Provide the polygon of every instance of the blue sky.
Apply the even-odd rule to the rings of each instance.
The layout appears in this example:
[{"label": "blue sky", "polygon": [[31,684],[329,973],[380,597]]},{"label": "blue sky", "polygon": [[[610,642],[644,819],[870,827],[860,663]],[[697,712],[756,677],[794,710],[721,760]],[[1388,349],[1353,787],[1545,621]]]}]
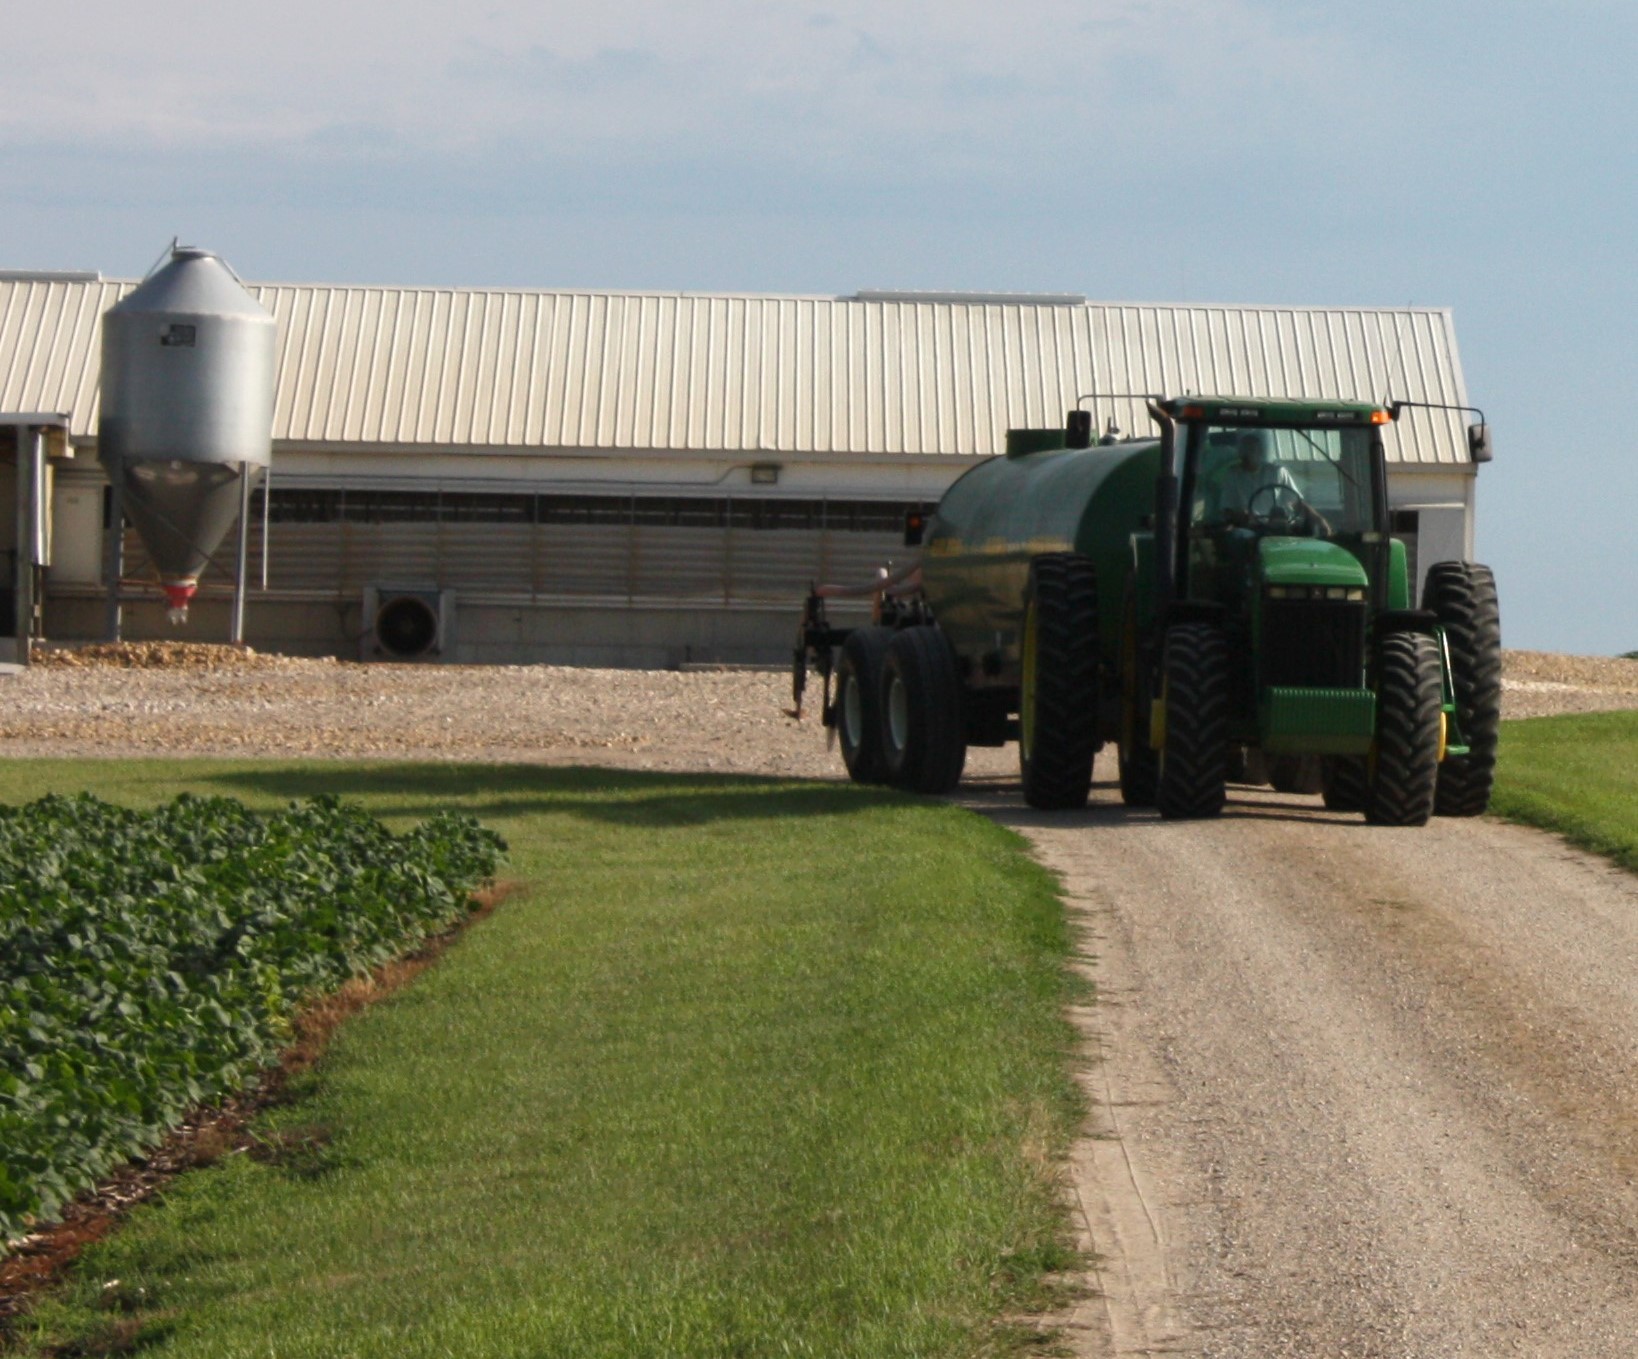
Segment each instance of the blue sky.
[{"label": "blue sky", "polygon": [[1600,653],[1638,649],[1638,440],[1621,429],[1638,355],[1638,81],[1638,5],[1597,0],[1327,0],[1013,0],[1013,4],[607,0],[600,5],[285,0],[279,5],[65,0],[7,13],[7,79],[0,87],[0,268],[94,268],[115,276],[141,274],[174,233],[223,253],[244,276],[268,280],[849,292],[865,287],[1078,291],[1099,300],[1451,306],[1472,396],[1491,418],[1498,456],[1480,479],[1479,555],[1499,572],[1508,645]]}]

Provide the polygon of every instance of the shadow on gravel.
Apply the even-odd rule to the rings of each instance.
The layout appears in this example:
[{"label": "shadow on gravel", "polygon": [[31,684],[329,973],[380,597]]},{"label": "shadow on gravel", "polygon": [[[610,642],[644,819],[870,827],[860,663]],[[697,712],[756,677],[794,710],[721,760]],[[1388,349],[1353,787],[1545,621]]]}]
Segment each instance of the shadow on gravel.
[{"label": "shadow on gravel", "polygon": [[[1084,808],[1071,811],[1041,811],[1024,805],[1017,780],[991,780],[963,784],[952,800],[1013,829],[1060,829],[1078,827],[1119,827],[1160,829],[1199,823],[1164,821],[1153,809],[1128,808],[1118,800],[1118,785],[1113,780],[1093,783],[1094,799]],[[1274,794],[1264,788],[1230,786],[1228,802],[1215,822],[1249,821],[1266,822],[1365,824],[1359,814],[1327,811],[1317,797]]]},{"label": "shadow on gravel", "polygon": [[382,815],[421,818],[451,809],[491,819],[558,814],[615,824],[652,827],[695,826],[716,822],[855,815],[868,809],[905,801],[901,794],[828,781],[721,774],[681,774],[565,766],[413,764],[393,763],[362,765],[325,765],[232,770],[201,779],[228,792],[286,799],[330,795],[367,801]]}]

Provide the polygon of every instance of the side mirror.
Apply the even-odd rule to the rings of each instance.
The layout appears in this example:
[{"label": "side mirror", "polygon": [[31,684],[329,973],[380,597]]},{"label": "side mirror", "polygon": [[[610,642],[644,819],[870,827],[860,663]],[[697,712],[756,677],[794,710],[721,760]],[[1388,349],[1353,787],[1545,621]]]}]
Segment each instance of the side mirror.
[{"label": "side mirror", "polygon": [[1487,463],[1493,459],[1493,451],[1489,429],[1487,423],[1476,423],[1468,427],[1467,432],[1468,446],[1471,460],[1475,463]]}]

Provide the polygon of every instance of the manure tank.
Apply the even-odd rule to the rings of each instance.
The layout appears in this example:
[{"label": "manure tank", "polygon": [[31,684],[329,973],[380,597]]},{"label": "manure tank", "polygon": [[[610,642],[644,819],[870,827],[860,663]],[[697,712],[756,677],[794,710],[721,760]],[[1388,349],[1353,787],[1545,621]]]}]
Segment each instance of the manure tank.
[{"label": "manure tank", "polygon": [[173,247],[166,262],[103,316],[99,456],[157,570],[175,623],[184,620],[201,572],[238,517],[250,485],[270,463],[277,325],[218,256],[193,247]]},{"label": "manure tank", "polygon": [[922,559],[923,589],[940,627],[955,650],[972,685],[1017,686],[1020,678],[1019,646],[1030,560],[1043,553],[1074,551],[1091,559],[1098,575],[1100,650],[1111,664],[1118,655],[1123,591],[1131,563],[1130,535],[1153,516],[1161,456],[1158,438],[1070,449],[1063,429],[1008,430],[1006,455],[981,462],[949,487],[928,527]]}]

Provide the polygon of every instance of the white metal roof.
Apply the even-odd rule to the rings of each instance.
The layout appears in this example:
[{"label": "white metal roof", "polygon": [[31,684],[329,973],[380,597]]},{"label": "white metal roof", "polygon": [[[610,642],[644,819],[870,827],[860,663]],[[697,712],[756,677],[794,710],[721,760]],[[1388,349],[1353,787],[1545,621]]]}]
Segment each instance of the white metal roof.
[{"label": "white metal roof", "polygon": [[[1163,392],[1376,400],[1395,398],[1461,403],[1465,388],[1448,310],[1105,304],[1060,295],[1026,298],[867,293],[855,298],[283,285],[250,285],[279,323],[279,374],[274,433],[276,444],[382,448],[675,450],[745,454],[986,454],[1000,451],[1006,427],[1056,424],[1083,393]],[[100,315],[135,284],[82,276],[0,274],[0,408],[70,411],[76,437],[95,436]],[[1389,432],[1389,457],[1405,463],[1465,463],[1461,416],[1413,411]],[[1138,403],[1096,406],[1129,433],[1149,428]]]}]

